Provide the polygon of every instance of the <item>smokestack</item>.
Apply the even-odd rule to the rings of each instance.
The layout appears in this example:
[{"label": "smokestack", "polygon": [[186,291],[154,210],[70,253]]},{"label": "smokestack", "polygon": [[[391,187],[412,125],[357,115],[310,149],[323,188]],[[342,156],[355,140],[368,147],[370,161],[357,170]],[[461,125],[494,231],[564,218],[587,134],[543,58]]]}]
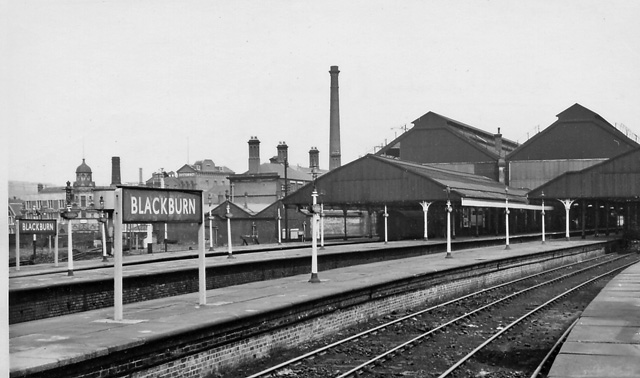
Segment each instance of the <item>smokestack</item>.
[{"label": "smokestack", "polygon": [[312,147],[309,151],[309,168],[313,170],[314,169],[319,169],[319,152],[317,148],[316,147]]},{"label": "smokestack", "polygon": [[143,169],[141,168],[139,168],[139,184],[142,185],[143,185]]},{"label": "smokestack", "polygon": [[339,105],[339,96],[338,75],[339,73],[338,66],[331,66],[329,73],[331,77],[330,96],[330,145],[329,143],[330,154],[329,171],[341,166],[340,128]]},{"label": "smokestack", "polygon": [[260,142],[256,136],[252,136],[248,142],[249,146],[249,173],[258,173],[260,164]]},{"label": "smokestack", "polygon": [[112,179],[111,186],[121,185],[120,163],[120,158],[118,157],[112,157]]},{"label": "smokestack", "polygon": [[284,164],[288,159],[288,147],[285,142],[279,142],[279,144],[277,147],[277,162],[281,164]]},{"label": "smokestack", "polygon": [[502,145],[502,135],[500,132],[500,128],[498,128],[498,133],[494,135],[494,141],[496,150],[499,156],[497,164],[498,168],[498,181],[501,183],[506,184],[506,180],[505,171],[506,165],[505,156]]}]

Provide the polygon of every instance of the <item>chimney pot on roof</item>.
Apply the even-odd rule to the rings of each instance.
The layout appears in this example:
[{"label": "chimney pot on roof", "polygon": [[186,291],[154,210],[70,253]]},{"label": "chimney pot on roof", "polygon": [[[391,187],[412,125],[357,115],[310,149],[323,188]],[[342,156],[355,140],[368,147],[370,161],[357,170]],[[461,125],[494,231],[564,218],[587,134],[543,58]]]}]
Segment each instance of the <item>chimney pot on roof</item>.
[{"label": "chimney pot on roof", "polygon": [[312,147],[309,152],[309,168],[312,169],[318,169],[319,167],[319,152],[317,148],[316,147]]},{"label": "chimney pot on roof", "polygon": [[281,141],[277,147],[277,162],[281,164],[288,160],[288,147],[284,141]]},{"label": "chimney pot on roof", "polygon": [[120,161],[119,157],[114,156],[113,158],[112,156],[112,179],[111,186],[121,185]]}]

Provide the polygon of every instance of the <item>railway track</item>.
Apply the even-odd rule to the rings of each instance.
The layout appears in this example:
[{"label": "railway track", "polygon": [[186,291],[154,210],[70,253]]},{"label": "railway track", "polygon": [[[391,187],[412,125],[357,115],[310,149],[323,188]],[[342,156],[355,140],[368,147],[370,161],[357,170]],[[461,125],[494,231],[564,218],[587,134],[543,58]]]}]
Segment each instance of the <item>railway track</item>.
[{"label": "railway track", "polygon": [[529,377],[528,373],[519,367],[518,361],[535,362],[533,370],[548,355],[552,345],[534,350],[531,346],[538,343],[530,340],[544,340],[546,344],[552,344],[560,337],[553,337],[543,330],[550,327],[546,320],[553,318],[564,323],[577,317],[578,311],[564,311],[562,298],[579,298],[581,290],[637,261],[637,255],[608,255],[560,267],[483,289],[449,301],[402,315],[388,316],[386,321],[370,326],[351,335],[329,343],[260,371],[254,368],[248,378],[269,377],[348,377],[423,376],[432,377],[465,376]]}]

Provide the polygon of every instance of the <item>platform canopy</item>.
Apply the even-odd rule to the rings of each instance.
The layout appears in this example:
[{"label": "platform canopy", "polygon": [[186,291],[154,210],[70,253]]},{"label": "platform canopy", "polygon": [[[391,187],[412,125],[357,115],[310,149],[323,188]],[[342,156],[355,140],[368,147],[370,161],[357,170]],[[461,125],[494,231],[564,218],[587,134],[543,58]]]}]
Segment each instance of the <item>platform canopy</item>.
[{"label": "platform canopy", "polygon": [[[467,206],[498,207],[505,207],[505,197],[509,198],[509,208],[524,208],[539,209],[539,206],[528,205],[527,190],[506,188],[505,185],[485,177],[467,173],[462,173],[431,166],[414,163],[377,155],[369,154],[363,157],[324,174],[316,180],[315,186],[319,195],[318,202],[332,208],[361,209],[385,206],[414,207],[421,201],[447,201],[447,187],[451,201]],[[312,203],[312,193],[314,186],[313,181],[283,199],[285,205],[307,206]]]},{"label": "platform canopy", "polygon": [[640,194],[640,147],[579,171],[565,173],[529,192],[529,198],[541,198],[543,193],[546,198],[578,198],[624,200],[631,200],[638,201]]}]

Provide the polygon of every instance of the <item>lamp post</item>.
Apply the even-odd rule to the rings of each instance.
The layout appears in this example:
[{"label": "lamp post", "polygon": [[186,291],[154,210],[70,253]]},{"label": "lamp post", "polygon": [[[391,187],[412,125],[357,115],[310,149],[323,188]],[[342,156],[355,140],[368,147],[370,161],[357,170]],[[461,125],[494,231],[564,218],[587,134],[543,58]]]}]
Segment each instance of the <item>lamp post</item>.
[{"label": "lamp post", "polygon": [[102,256],[103,254],[102,262],[108,262],[107,256],[106,235],[106,225],[107,219],[104,213],[104,200],[103,196],[100,196],[99,203],[99,212],[100,216],[98,220],[100,225],[102,242]]},{"label": "lamp post", "polygon": [[235,258],[232,254],[232,250],[231,221],[232,215],[230,211],[230,206],[228,200],[227,202],[226,209],[226,213],[225,215],[227,219],[227,226],[228,248],[228,259],[235,259]]},{"label": "lamp post", "polygon": [[541,194],[542,200],[542,207],[541,214],[542,220],[541,218],[542,232],[542,244],[545,244],[545,217],[544,198],[544,193],[542,190]]},{"label": "lamp post", "polygon": [[321,204],[320,207],[320,249],[323,250],[325,249],[324,242],[324,219],[325,217],[323,204]]},{"label": "lamp post", "polygon": [[[288,180],[288,159],[285,155],[284,160],[284,193],[284,197],[288,197],[288,187],[289,189]],[[288,217],[286,205],[284,205],[284,206],[284,216],[285,232],[285,236],[284,240],[287,241],[289,240]]]},{"label": "lamp post", "polygon": [[510,249],[509,240],[509,213],[510,213],[508,205],[508,187],[505,187],[505,220],[506,240],[506,244],[505,248],[506,250]]},{"label": "lamp post", "polygon": [[312,262],[310,283],[320,283],[318,276],[317,251],[318,251],[317,244],[317,228],[318,218],[320,211],[320,207],[317,203],[317,199],[318,193],[314,186],[312,194],[312,222],[311,226],[312,250]]},{"label": "lamp post", "polygon": [[208,217],[209,221],[209,239],[210,243],[209,251],[213,251],[214,250],[213,241],[213,219],[211,211],[212,199],[211,193],[208,193],[208,197],[209,213]]},{"label": "lamp post", "polygon": [[278,205],[277,212],[277,225],[278,241],[278,245],[281,245],[282,243],[282,239],[281,220],[280,208]]},{"label": "lamp post", "polygon": [[448,185],[445,189],[447,196],[446,208],[447,216],[447,252],[445,258],[452,258],[451,249],[451,221],[450,221],[452,209],[450,198],[450,193],[451,189]]},{"label": "lamp post", "polygon": [[384,244],[387,244],[388,242],[388,216],[387,207],[385,204],[384,209],[384,214],[383,212],[384,221],[384,236],[385,234]]},{"label": "lamp post", "polygon": [[[37,240],[37,236],[34,232],[33,235],[33,257],[32,255],[33,262],[35,265],[36,258]],[[41,219],[41,214],[37,209],[35,205],[32,208],[33,219]]]},{"label": "lamp post", "polygon": [[73,261],[73,253],[72,230],[72,219],[76,218],[78,215],[77,213],[72,211],[72,206],[73,194],[72,189],[70,185],[70,181],[68,181],[65,189],[66,197],[66,211],[61,212],[61,216],[68,221],[68,276],[74,276],[73,268],[74,270]]}]

